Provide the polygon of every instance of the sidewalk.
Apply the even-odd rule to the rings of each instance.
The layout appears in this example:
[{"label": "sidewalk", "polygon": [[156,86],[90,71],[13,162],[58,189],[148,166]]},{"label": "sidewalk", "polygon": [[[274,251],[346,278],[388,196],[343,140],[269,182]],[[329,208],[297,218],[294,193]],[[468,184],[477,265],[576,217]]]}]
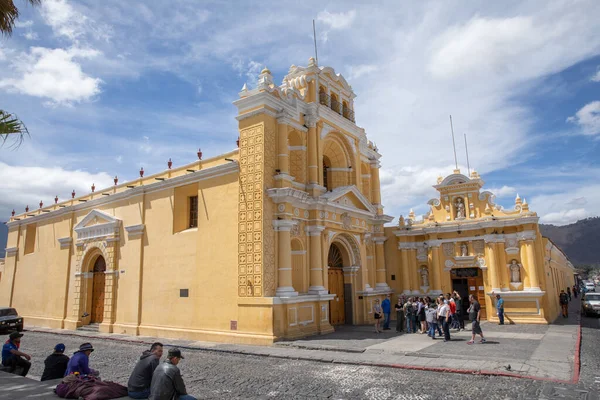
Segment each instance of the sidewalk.
[{"label": "sidewalk", "polygon": [[451,332],[452,341],[445,343],[441,340],[433,340],[423,334],[398,334],[393,329],[380,334],[375,333],[372,326],[341,326],[332,334],[291,341],[279,342],[272,346],[261,346],[226,344],[89,332],[27,327],[30,331],[149,344],[159,340],[169,347],[174,346],[186,349],[210,351],[346,364],[367,365],[471,374],[497,375],[549,380],[567,383],[577,382],[578,373],[580,329],[579,324],[579,300],[571,302],[569,319],[560,318],[552,325],[508,325],[500,326],[485,322],[481,325],[488,343],[480,344],[469,345],[465,344],[471,337],[470,324],[466,325],[467,331]]}]

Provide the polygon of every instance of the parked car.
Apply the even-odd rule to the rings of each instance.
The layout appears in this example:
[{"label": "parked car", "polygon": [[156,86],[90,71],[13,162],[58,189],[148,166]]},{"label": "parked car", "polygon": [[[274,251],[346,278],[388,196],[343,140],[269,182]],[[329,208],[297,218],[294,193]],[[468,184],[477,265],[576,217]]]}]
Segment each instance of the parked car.
[{"label": "parked car", "polygon": [[600,315],[600,293],[596,293],[588,292],[583,296],[581,304],[581,310],[582,314],[586,316],[595,315]]},{"label": "parked car", "polygon": [[18,315],[16,309],[7,307],[0,307],[0,332],[8,332],[19,331],[19,332],[23,330],[23,318]]},{"label": "parked car", "polygon": [[592,282],[585,282],[586,292],[595,292],[595,284]]}]

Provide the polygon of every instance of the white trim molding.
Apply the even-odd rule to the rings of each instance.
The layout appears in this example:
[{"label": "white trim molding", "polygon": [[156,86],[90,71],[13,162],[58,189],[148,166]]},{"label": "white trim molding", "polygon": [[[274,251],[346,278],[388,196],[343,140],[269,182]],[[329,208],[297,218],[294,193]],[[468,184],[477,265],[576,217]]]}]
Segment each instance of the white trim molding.
[{"label": "white trim molding", "polygon": [[299,222],[296,220],[273,220],[272,223],[274,230],[279,231],[291,231],[291,229]]},{"label": "white trim molding", "polygon": [[[75,227],[74,230],[77,234],[77,238],[78,242],[85,240],[101,238],[105,238],[109,236],[113,236],[118,237],[121,220],[113,216],[99,210],[94,209],[87,214]],[[99,220],[104,222],[89,226],[85,226],[94,220]]]},{"label": "white trim molding", "polygon": [[57,239],[60,245],[60,249],[69,249],[73,241],[73,238],[71,237],[65,237],[63,238],[59,238]]},{"label": "white trim molding", "polygon": [[18,247],[10,247],[5,249],[6,253],[6,257],[15,256],[18,252]]},{"label": "white trim molding", "polygon": [[145,225],[143,224],[137,224],[139,225],[134,225],[125,227],[126,232],[127,231],[129,240],[138,238],[142,237],[144,233]]}]

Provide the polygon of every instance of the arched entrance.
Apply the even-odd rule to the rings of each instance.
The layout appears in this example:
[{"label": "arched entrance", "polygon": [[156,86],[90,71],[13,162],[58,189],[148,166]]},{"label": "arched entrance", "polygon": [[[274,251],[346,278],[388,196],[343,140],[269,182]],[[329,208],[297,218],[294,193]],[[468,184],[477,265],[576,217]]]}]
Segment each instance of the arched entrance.
[{"label": "arched entrance", "polygon": [[92,294],[91,321],[91,323],[99,323],[103,322],[104,312],[105,295],[106,263],[104,257],[100,254],[95,260],[92,272],[93,273]]},{"label": "arched entrance", "polygon": [[330,321],[331,325],[339,325],[345,323],[345,298],[344,277],[343,268],[344,264],[343,260],[342,251],[336,243],[333,243],[330,247],[328,257],[328,289],[330,294],[336,294],[336,297],[330,301]]}]

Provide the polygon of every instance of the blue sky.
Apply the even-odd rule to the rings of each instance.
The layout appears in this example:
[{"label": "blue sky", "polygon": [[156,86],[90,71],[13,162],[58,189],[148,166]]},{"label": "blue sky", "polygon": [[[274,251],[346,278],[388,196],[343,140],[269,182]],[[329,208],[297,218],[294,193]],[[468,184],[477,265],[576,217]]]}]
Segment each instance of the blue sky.
[{"label": "blue sky", "polygon": [[169,158],[177,165],[193,161],[200,146],[206,158],[234,149],[237,136],[234,101],[244,82],[253,85],[265,65],[280,82],[292,64],[304,66],[313,54],[312,19],[316,19],[320,65],[331,66],[348,80],[356,92],[355,107],[357,122],[382,151],[382,189],[385,212],[396,217],[412,208],[419,214],[426,213],[437,176],[450,174],[454,165],[448,117],[453,114],[460,167],[467,170],[462,135],[468,134],[471,167],[478,170],[502,206],[511,207],[518,192],[547,223],[564,224],[600,214],[600,24],[600,1],[384,1],[369,5],[359,2],[236,2],[133,0],[78,1],[45,0],[40,8],[22,7],[19,23],[12,37],[0,39],[0,108],[16,113],[27,124],[32,136],[17,150],[0,149],[0,220],[7,218],[13,208],[22,213],[26,205],[35,208],[41,199],[48,205],[56,195],[65,200],[73,189],[79,194],[111,184],[115,174],[122,181],[136,177],[141,166],[150,174],[164,169]]}]

